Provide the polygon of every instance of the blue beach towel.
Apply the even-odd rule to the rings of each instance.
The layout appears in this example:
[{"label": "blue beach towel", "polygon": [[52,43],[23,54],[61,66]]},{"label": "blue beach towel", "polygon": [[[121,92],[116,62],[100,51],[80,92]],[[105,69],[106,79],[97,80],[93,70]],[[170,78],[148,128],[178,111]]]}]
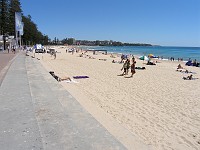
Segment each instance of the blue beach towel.
[{"label": "blue beach towel", "polygon": [[78,79],[89,78],[88,76],[73,76],[74,79]]}]

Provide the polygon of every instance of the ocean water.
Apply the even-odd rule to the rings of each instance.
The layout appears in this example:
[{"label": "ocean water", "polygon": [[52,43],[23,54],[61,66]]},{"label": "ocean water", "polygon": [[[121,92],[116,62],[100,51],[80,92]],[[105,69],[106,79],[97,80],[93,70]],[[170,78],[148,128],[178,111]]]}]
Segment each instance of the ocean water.
[{"label": "ocean water", "polygon": [[108,52],[124,54],[132,54],[136,56],[140,56],[145,55],[152,54],[155,56],[163,57],[165,59],[169,59],[167,58],[173,57],[177,60],[179,58],[183,58],[184,61],[186,61],[190,58],[192,60],[196,59],[199,63],[200,61],[200,47],[178,47],[160,46],[148,46],[150,47],[142,46],[81,46],[80,48],[87,50],[107,50]]}]

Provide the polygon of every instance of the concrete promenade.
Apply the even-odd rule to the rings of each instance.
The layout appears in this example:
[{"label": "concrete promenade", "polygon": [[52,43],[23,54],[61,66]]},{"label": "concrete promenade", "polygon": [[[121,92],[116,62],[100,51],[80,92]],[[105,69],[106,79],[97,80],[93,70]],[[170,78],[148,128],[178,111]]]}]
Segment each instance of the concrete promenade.
[{"label": "concrete promenade", "polygon": [[8,69],[11,63],[17,55],[17,53],[15,54],[11,52],[8,53],[8,51],[2,51],[1,49],[0,54],[0,86],[2,81],[4,77],[4,76],[6,73],[6,72]]},{"label": "concrete promenade", "polygon": [[41,65],[37,59],[25,56],[25,53],[19,51],[19,53],[8,69],[0,87],[0,149],[5,150],[39,150],[43,149],[48,150],[71,150],[75,149],[82,150],[120,150],[127,149],[98,122],[56,81]]}]

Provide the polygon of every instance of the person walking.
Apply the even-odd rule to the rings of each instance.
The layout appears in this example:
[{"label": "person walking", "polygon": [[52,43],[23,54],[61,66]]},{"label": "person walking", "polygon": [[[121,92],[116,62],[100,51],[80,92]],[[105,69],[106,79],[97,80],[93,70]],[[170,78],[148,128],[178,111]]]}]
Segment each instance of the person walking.
[{"label": "person walking", "polygon": [[128,59],[126,59],[125,64],[124,62],[123,66],[121,70],[125,69],[123,70],[125,71],[121,74],[123,75],[128,75],[128,73],[130,66],[130,60]]},{"label": "person walking", "polygon": [[135,71],[135,66],[136,62],[134,57],[132,60],[131,70],[131,74],[132,73],[130,77],[133,77],[133,74],[137,73]]}]

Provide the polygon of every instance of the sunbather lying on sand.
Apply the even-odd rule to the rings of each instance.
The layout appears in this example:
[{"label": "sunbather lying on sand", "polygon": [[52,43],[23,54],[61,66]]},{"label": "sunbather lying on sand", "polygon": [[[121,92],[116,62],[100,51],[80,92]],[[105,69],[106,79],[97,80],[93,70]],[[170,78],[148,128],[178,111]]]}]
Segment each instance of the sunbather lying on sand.
[{"label": "sunbather lying on sand", "polygon": [[92,59],[96,59],[94,57],[90,56],[87,58]]},{"label": "sunbather lying on sand", "polygon": [[143,70],[147,69],[144,67],[135,67],[135,69]]},{"label": "sunbather lying on sand", "polygon": [[62,81],[66,80],[71,81],[71,78],[69,77],[64,77],[60,78],[60,81]]},{"label": "sunbather lying on sand", "polygon": [[108,59],[98,59],[101,60],[106,61]]},{"label": "sunbather lying on sand", "polygon": [[199,79],[197,78],[193,78],[193,75],[192,74],[186,77],[183,77],[184,80],[190,80]]},{"label": "sunbather lying on sand", "polygon": [[182,69],[177,69],[176,71],[185,73],[189,73],[187,69],[187,71]]},{"label": "sunbather lying on sand", "polygon": [[155,62],[151,62],[149,61],[148,60],[147,65],[156,65]]},{"label": "sunbather lying on sand", "polygon": [[63,76],[65,77],[60,77],[56,75],[55,74],[53,71],[48,72],[55,78],[58,82],[66,80],[71,81],[71,78],[69,77]]},{"label": "sunbather lying on sand", "polygon": [[111,58],[115,58],[115,57],[112,53],[110,56]]},{"label": "sunbather lying on sand", "polygon": [[196,72],[193,72],[186,69],[187,70],[179,69],[180,70],[177,69],[176,71],[184,73],[188,73],[187,74],[189,73],[196,74]]},{"label": "sunbather lying on sand", "polygon": [[118,61],[112,60],[112,63],[120,63],[121,65],[121,61]]},{"label": "sunbather lying on sand", "polygon": [[191,80],[193,75],[192,74],[186,77],[183,77],[184,80]]},{"label": "sunbather lying on sand", "polygon": [[48,72],[58,81],[60,81],[60,78],[56,75],[55,74],[53,71]]}]

